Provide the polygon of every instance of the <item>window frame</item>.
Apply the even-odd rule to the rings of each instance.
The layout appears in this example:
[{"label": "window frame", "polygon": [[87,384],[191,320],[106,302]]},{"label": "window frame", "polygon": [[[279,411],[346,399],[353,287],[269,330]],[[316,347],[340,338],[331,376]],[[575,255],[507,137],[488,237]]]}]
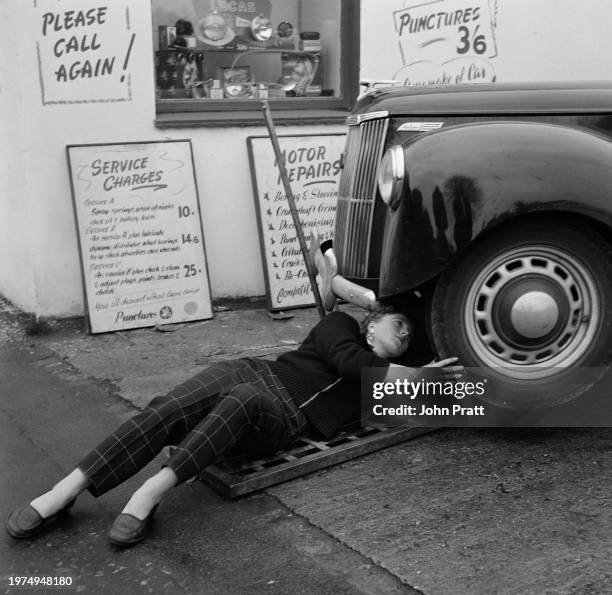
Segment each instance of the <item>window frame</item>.
[{"label": "window frame", "polygon": [[[340,31],[341,35],[340,58],[340,95],[335,97],[276,98],[267,100],[271,109],[286,116],[287,120],[314,120],[329,119],[334,120],[333,111],[349,112],[357,97],[359,89],[360,9],[361,0],[341,0],[340,11]],[[255,99],[246,100],[234,99],[213,100],[209,99],[160,99],[156,97],[156,123],[162,127],[195,125],[199,124],[226,125],[228,117],[247,126],[252,119],[261,124],[261,102]]]}]

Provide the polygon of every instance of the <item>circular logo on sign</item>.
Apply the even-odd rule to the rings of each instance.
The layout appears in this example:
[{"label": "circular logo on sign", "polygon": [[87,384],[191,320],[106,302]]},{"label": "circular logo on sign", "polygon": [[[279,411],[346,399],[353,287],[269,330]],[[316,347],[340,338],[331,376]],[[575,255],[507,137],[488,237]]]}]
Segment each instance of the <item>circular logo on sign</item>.
[{"label": "circular logo on sign", "polygon": [[186,314],[191,315],[192,315],[196,313],[198,309],[198,304],[194,302],[189,302],[185,304],[184,309]]},{"label": "circular logo on sign", "polygon": [[163,320],[171,318],[173,314],[172,308],[168,306],[164,306],[160,311],[160,316]]}]

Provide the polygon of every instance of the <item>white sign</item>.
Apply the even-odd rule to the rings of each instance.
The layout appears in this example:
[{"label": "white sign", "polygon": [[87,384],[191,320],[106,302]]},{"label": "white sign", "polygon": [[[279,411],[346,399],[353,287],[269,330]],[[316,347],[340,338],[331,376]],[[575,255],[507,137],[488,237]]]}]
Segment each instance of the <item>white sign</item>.
[{"label": "white sign", "polygon": [[95,3],[81,0],[34,0],[34,13],[35,25],[38,32],[36,45],[42,100],[43,105],[95,102],[124,101],[131,100],[130,71],[130,61],[136,36],[131,30],[130,11],[126,3],[119,1]]},{"label": "white sign", "polygon": [[212,310],[191,145],[187,140],[176,141],[96,145],[74,145],[67,148],[90,326],[93,333],[212,318]]},{"label": "white sign", "polygon": [[497,56],[495,33],[495,16],[487,0],[436,0],[427,2],[417,2],[393,13],[394,22],[404,66],[394,74],[394,78],[402,81],[407,85],[423,85],[491,82],[495,80],[495,71],[490,59]]},{"label": "white sign", "polygon": [[[248,145],[257,210],[261,244],[270,310],[278,310],[313,305],[314,298],[278,167],[269,137],[248,137]],[[278,140],[304,234],[308,242],[312,228],[325,240],[333,236],[341,157],[345,142],[345,134],[327,134],[322,135],[281,136]]]}]

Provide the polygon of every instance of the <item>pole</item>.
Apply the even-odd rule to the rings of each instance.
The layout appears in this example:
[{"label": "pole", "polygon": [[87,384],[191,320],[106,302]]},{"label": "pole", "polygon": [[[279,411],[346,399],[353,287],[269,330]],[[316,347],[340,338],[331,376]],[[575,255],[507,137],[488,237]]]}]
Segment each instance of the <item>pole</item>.
[{"label": "pole", "polygon": [[316,272],[312,263],[309,257],[309,253],[293,195],[280,149],[268,102],[263,99],[262,106],[264,116],[274,151],[277,164],[289,206],[301,251],[306,267],[311,286],[320,318],[324,318],[326,314],[316,280]]}]

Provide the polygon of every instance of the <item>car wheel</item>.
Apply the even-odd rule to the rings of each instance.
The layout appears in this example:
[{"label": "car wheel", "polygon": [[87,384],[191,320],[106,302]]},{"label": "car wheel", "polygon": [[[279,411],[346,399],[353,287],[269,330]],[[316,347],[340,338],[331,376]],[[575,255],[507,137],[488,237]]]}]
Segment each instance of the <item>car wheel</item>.
[{"label": "car wheel", "polygon": [[559,404],[578,396],[603,374],[612,357],[612,250],[610,244],[590,228],[535,221],[529,221],[496,230],[473,244],[455,266],[442,273],[433,294],[430,320],[432,337],[438,352],[444,357],[457,356],[466,367],[481,369],[493,382],[482,398],[496,405],[512,409],[535,409]]}]

